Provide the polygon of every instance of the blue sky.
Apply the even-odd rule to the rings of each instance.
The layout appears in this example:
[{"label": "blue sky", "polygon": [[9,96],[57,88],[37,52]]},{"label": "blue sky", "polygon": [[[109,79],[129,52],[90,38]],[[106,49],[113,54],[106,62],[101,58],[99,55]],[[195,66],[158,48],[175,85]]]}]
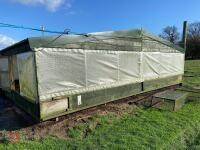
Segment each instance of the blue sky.
[{"label": "blue sky", "polygon": [[[200,21],[200,0],[0,0],[0,12],[1,16],[0,21],[1,22],[38,28],[42,25],[44,25],[45,29],[62,31],[67,28],[68,28],[75,32],[88,32],[105,31],[138,28],[143,28],[155,34],[159,34],[166,25],[176,25],[181,32],[182,28],[182,24],[184,20],[188,20],[188,22]],[[17,41],[19,41],[28,37],[37,36],[41,36],[41,32],[36,32],[25,30],[2,28],[0,28],[0,47],[4,47]]]}]

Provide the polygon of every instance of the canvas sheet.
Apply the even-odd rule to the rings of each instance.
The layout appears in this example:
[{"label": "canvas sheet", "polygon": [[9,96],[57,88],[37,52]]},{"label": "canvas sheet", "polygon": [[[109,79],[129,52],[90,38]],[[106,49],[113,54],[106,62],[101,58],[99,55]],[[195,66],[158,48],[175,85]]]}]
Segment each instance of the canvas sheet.
[{"label": "canvas sheet", "polygon": [[5,89],[9,88],[9,79],[8,64],[8,58],[4,57],[0,58],[0,87],[4,89]]},{"label": "canvas sheet", "polygon": [[143,67],[143,80],[149,80],[159,78],[163,78],[165,77],[179,75],[184,74],[184,54],[180,53],[170,53],[152,52],[144,52],[146,53],[142,53],[143,57],[142,63]]},{"label": "canvas sheet", "polygon": [[68,51],[60,49],[59,50],[53,49],[50,50],[46,49],[41,50],[43,51],[39,51],[36,53],[37,65],[37,69],[39,93],[40,96],[58,92],[61,91],[76,89],[82,88],[86,86],[85,75],[86,75],[85,70],[85,60],[84,51],[82,50],[68,50]]},{"label": "canvas sheet", "polygon": [[24,53],[17,55],[18,73],[19,77],[20,89],[20,93],[21,95],[26,97],[33,101],[36,101],[38,98],[37,92],[36,75],[35,68],[34,53],[32,52],[26,52],[28,53]]},{"label": "canvas sheet", "polygon": [[73,90],[99,86],[104,86],[109,85],[115,83],[127,81],[131,80],[132,81],[140,81],[140,63],[138,62],[140,59],[140,54],[137,52],[113,51],[91,50],[69,49],[53,49],[49,48],[47,49],[41,49],[36,51],[37,66],[38,80],[39,94],[41,98],[44,98],[50,94]]},{"label": "canvas sheet", "polygon": [[44,99],[51,96],[49,95],[59,96],[59,92],[60,93],[67,91],[80,90],[90,88],[100,87],[105,88],[110,85],[116,84],[118,85],[129,82],[132,83],[138,82],[171,76],[183,74],[184,68],[184,54],[180,53],[172,53],[150,52],[138,52],[122,51],[92,50],[70,49],[42,48],[40,48],[35,52],[37,65],[37,70],[39,93],[40,98]]}]

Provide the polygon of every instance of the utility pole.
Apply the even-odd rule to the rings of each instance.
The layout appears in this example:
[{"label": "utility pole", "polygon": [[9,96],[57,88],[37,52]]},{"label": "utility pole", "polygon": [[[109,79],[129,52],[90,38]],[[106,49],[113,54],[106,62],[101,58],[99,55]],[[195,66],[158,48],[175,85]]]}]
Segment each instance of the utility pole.
[{"label": "utility pole", "polygon": [[41,25],[41,29],[42,35],[43,37],[44,35],[45,28],[44,25]]},{"label": "utility pole", "polygon": [[188,28],[187,21],[184,21],[183,26],[183,33],[182,38],[183,48],[186,49],[186,48],[187,44],[186,46],[187,42],[187,32]]}]

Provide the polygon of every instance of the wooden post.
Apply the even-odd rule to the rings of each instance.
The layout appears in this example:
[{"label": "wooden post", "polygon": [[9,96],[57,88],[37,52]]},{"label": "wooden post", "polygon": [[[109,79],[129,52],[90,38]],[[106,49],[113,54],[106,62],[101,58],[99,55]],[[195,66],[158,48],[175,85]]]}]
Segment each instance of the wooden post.
[{"label": "wooden post", "polygon": [[183,26],[183,33],[182,38],[183,48],[186,49],[186,46],[187,42],[186,44],[187,40],[187,27],[188,29],[187,25],[187,21],[184,21]]}]

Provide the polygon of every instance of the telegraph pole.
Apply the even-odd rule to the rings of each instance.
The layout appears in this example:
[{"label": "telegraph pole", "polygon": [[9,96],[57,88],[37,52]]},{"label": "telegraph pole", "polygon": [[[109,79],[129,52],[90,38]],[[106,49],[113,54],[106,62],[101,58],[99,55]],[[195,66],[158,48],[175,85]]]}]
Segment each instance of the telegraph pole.
[{"label": "telegraph pole", "polygon": [[41,29],[42,35],[43,37],[44,35],[45,28],[44,25],[41,25]]},{"label": "telegraph pole", "polygon": [[186,49],[187,43],[187,32],[188,28],[187,21],[184,21],[183,26],[183,33],[182,38],[183,48]]}]

